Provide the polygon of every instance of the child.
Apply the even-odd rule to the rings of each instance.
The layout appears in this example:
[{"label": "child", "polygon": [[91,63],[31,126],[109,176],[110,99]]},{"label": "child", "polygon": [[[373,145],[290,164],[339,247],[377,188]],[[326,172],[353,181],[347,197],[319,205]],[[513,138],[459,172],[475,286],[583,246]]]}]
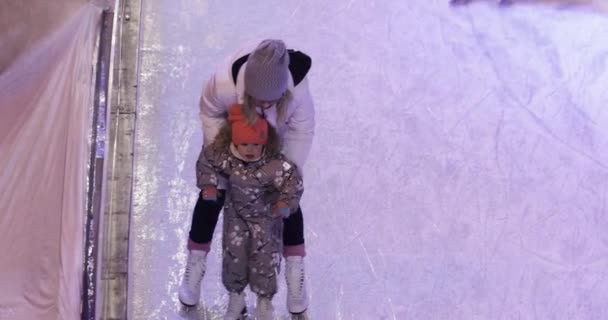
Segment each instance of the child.
[{"label": "child", "polygon": [[205,200],[216,200],[218,195],[217,184],[220,175],[228,179],[231,186],[227,194],[224,209],[222,282],[230,294],[228,309],[224,319],[239,319],[245,311],[245,296],[243,291],[248,284],[258,297],[257,304],[258,319],[272,319],[273,315],[272,298],[277,291],[277,276],[282,250],[282,236],[283,220],[298,208],[303,189],[302,179],[295,165],[280,154],[280,144],[276,133],[266,120],[256,115],[252,122],[248,121],[240,105],[233,105],[230,110],[228,118],[228,125],[224,126],[212,144],[202,150],[197,163],[197,183]]}]

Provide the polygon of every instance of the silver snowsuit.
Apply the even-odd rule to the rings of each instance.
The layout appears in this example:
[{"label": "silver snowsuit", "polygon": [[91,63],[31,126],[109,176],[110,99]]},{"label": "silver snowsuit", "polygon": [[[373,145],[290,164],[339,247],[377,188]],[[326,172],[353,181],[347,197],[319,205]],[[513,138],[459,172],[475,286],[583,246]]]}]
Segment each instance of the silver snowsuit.
[{"label": "silver snowsuit", "polygon": [[261,159],[255,162],[246,162],[239,159],[229,150],[218,150],[211,144],[202,150],[197,163],[197,185],[201,188],[210,185],[216,186],[220,175],[229,179],[230,187],[226,195],[222,241],[223,255],[222,282],[228,291],[241,293],[248,283],[252,291],[261,296],[272,298],[277,291],[277,276],[279,269],[282,250],[282,241],[283,223],[282,218],[272,211],[272,207],[278,200],[287,203],[292,214],[297,208],[303,192],[302,178],[293,162],[280,155],[272,159],[263,155]]}]

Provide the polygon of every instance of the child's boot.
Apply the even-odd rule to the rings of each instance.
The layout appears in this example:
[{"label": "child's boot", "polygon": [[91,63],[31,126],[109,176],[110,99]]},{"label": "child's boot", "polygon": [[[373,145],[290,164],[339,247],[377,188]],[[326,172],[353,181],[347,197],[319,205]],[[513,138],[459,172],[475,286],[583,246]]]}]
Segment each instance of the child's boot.
[{"label": "child's boot", "polygon": [[190,307],[194,306],[199,303],[200,296],[201,282],[205,272],[206,266],[206,258],[207,252],[200,250],[190,250],[188,256],[186,268],[184,274],[179,290],[178,296],[181,303]]},{"label": "child's boot", "polygon": [[270,320],[274,319],[274,308],[270,299],[266,297],[258,297],[257,302],[257,320]]},{"label": "child's boot", "polygon": [[226,313],[223,320],[235,320],[244,319],[246,312],[245,292],[238,293],[232,292],[229,295],[229,301]]}]

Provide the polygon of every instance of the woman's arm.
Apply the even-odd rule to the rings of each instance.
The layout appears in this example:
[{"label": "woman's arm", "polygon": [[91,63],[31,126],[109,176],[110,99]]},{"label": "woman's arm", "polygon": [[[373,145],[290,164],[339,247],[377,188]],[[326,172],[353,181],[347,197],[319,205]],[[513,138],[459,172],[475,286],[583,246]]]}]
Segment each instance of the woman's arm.
[{"label": "woman's arm", "polygon": [[304,79],[294,90],[294,97],[298,99],[295,103],[297,103],[296,108],[293,114],[288,120],[288,129],[284,137],[284,144],[282,152],[287,158],[296,164],[301,175],[305,163],[311,148],[315,129],[315,111],[313,102],[308,87],[307,79]]}]

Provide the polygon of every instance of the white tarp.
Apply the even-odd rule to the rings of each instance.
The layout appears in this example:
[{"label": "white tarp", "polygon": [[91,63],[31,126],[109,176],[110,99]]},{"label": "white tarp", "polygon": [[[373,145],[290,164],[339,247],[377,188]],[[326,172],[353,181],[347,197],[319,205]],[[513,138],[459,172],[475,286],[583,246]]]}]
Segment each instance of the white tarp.
[{"label": "white tarp", "polygon": [[[85,1],[54,1],[44,9],[41,1],[28,2],[31,8],[20,12],[18,1],[10,1],[14,4],[13,14],[21,12],[27,15],[29,22],[39,23],[38,27],[4,29],[1,40],[0,85],[0,319],[22,320],[41,319],[79,319],[83,260],[83,232],[88,151],[93,60],[101,13],[100,8]],[[6,9],[0,15],[2,27],[10,23],[14,26],[23,22],[16,19],[7,21]],[[57,7],[61,8],[58,21],[51,22],[44,19]],[[3,9],[11,6],[5,3]]]}]

